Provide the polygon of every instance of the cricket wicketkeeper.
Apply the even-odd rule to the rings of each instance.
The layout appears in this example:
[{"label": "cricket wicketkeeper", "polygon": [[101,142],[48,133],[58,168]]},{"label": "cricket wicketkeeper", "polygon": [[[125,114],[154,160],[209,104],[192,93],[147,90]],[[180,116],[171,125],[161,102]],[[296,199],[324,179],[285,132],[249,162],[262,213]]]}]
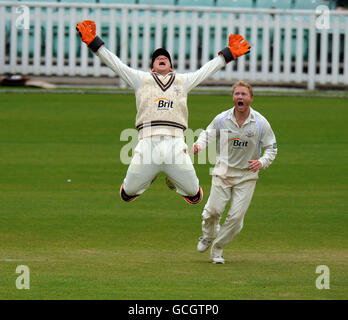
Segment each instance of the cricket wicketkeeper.
[{"label": "cricket wicketkeeper", "polygon": [[130,68],[104,46],[104,42],[96,33],[96,26],[93,21],[87,20],[77,24],[77,28],[83,42],[111,69],[131,87],[135,90],[137,111],[136,118],[136,127],[139,132],[139,140],[120,191],[121,198],[128,202],[134,200],[147,189],[160,172],[164,172],[167,176],[167,183],[170,188],[175,189],[189,204],[197,204],[202,200],[203,194],[201,187],[191,160],[187,152],[188,148],[184,139],[184,132],[188,127],[187,93],[227,64],[250,51],[250,46],[241,35],[230,35],[227,47],[221,50],[215,58],[205,64],[196,72],[184,74],[174,73],[170,54],[163,47],[156,50],[152,53],[151,72],[146,72]]}]

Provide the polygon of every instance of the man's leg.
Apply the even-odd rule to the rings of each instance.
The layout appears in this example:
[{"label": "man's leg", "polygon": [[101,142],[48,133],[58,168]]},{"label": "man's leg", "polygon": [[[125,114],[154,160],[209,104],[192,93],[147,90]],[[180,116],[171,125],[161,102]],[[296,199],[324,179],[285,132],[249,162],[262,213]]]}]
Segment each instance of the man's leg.
[{"label": "man's leg", "polygon": [[169,179],[169,183],[167,180],[167,185],[172,189],[176,189],[176,192],[183,196],[188,203],[195,204],[199,203],[203,197],[203,192],[199,185],[199,181],[194,168],[190,157],[187,152],[187,146],[183,139],[179,138],[171,138],[166,141],[167,150],[165,161],[162,167],[164,172]]},{"label": "man's leg", "polygon": [[147,189],[153,181],[161,169],[160,165],[156,163],[152,163],[152,154],[153,144],[150,139],[143,139],[139,141],[139,142],[134,151],[134,155],[128,168],[126,176],[123,183],[121,187],[120,194],[122,199],[127,202],[131,201],[135,199]]},{"label": "man's leg", "polygon": [[217,258],[222,256],[223,248],[232,241],[237,234],[242,230],[244,217],[249,206],[251,201],[257,180],[248,180],[235,185],[232,189],[231,206],[228,212],[226,219],[212,245],[211,252],[211,258]]},{"label": "man's leg", "polygon": [[192,164],[189,166],[178,165],[172,164],[174,165],[164,165],[163,170],[170,182],[170,186],[171,185],[175,186],[172,188],[167,184],[170,188],[176,190],[177,193],[183,196],[186,201],[191,204],[196,204],[202,201],[203,195],[203,191],[199,185],[199,181],[193,166]]},{"label": "man's leg", "polygon": [[224,184],[224,180],[217,176],[212,176],[212,184],[209,198],[204,208],[202,215],[202,236],[198,244],[197,249],[198,251],[202,252],[206,251],[209,247],[211,243],[217,236],[219,232],[220,228],[220,223],[221,217],[224,211],[227,204],[231,197],[231,190],[230,186]]},{"label": "man's leg", "polygon": [[137,165],[135,166],[131,166],[129,167],[121,189],[121,198],[126,201],[129,202],[133,200],[143,193],[150,185],[156,177],[160,170],[160,165]]}]

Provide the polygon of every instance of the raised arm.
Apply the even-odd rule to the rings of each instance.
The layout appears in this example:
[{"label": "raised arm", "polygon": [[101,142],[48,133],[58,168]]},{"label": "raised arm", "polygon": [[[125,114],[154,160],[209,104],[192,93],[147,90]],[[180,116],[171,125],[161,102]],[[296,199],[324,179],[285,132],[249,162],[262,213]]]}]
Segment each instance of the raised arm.
[{"label": "raised arm", "polygon": [[215,73],[222,68],[228,63],[249,52],[251,47],[247,41],[240,35],[231,34],[229,37],[229,41],[228,46],[219,52],[217,57],[203,65],[200,69],[195,72],[186,74],[186,79],[185,83],[187,91],[190,91],[200,83],[207,79]]},{"label": "raised arm", "polygon": [[131,87],[136,90],[138,89],[141,80],[143,76],[144,72],[131,68],[124,63],[113,53],[104,47],[104,42],[100,37],[96,35],[96,26],[94,22],[90,20],[86,20],[82,22],[77,24],[76,28],[80,35],[83,42],[85,42],[89,49],[93,51],[101,60],[105,64],[119,76]]}]

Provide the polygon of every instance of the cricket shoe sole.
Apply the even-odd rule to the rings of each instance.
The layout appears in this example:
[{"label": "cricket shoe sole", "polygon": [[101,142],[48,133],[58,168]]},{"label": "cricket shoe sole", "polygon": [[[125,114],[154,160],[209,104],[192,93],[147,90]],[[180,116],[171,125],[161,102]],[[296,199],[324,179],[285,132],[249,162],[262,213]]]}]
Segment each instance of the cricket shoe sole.
[{"label": "cricket shoe sole", "polygon": [[184,200],[190,204],[193,205],[197,204],[201,202],[203,198],[203,191],[201,187],[199,187],[199,190],[197,194],[193,196],[183,196]]},{"label": "cricket shoe sole", "polygon": [[121,199],[127,202],[131,202],[135,200],[139,197],[139,195],[135,195],[131,196],[127,195],[125,191],[124,190],[123,183],[120,189],[120,193]]}]

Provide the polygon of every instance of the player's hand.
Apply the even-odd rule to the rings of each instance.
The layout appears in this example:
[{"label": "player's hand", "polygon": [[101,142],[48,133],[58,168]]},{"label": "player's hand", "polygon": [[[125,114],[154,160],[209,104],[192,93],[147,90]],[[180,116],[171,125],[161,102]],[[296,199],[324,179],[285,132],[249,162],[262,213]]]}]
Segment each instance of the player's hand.
[{"label": "player's hand", "polygon": [[94,21],[90,20],[85,20],[81,23],[78,23],[76,27],[76,28],[82,38],[80,39],[88,45],[95,39],[96,35],[96,26]]},{"label": "player's hand", "polygon": [[231,34],[229,37],[229,41],[228,46],[233,56],[234,60],[243,55],[249,52],[251,47],[249,43],[243,38],[243,36],[235,34]]},{"label": "player's hand", "polygon": [[203,150],[203,147],[197,144],[195,144],[192,146],[192,150],[193,154],[196,154],[202,150]]},{"label": "player's hand", "polygon": [[257,171],[262,169],[262,163],[258,160],[248,160],[249,164],[249,170],[251,170],[253,172],[257,172]]}]

